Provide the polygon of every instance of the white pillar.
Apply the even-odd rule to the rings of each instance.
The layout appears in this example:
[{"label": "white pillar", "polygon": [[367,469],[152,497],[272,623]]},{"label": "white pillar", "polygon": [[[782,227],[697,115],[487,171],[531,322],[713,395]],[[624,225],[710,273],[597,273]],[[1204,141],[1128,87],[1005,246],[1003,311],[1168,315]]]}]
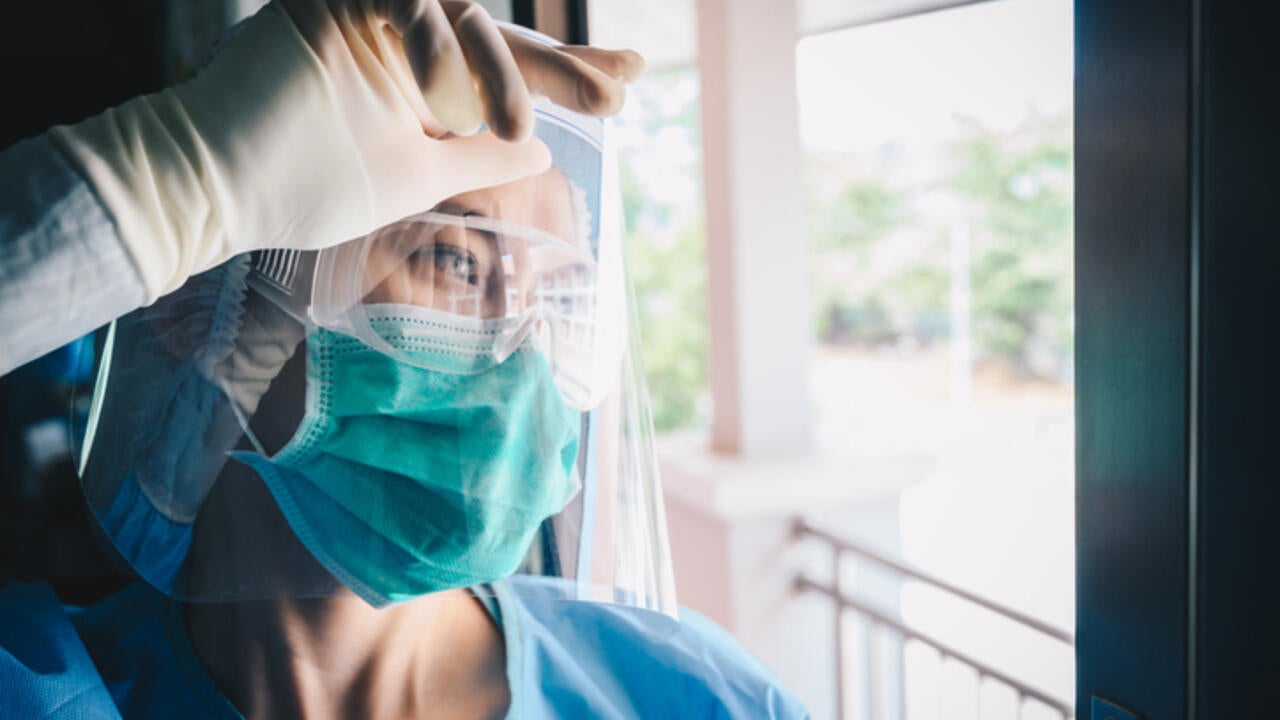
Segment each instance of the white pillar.
[{"label": "white pillar", "polygon": [[811,434],[808,376],[809,347],[812,340],[809,294],[809,268],[802,198],[802,164],[796,105],[796,10],[794,0],[698,0],[698,45],[702,98],[702,118],[709,277],[710,380],[713,403],[712,446],[718,452],[748,456],[787,454],[807,450]]},{"label": "white pillar", "polygon": [[667,514],[680,601],[723,625],[778,674],[784,686],[797,695],[817,718],[836,717],[834,609],[826,597],[796,592],[795,581],[801,571],[820,573],[830,564],[829,552],[791,537],[794,518],[815,507],[839,506],[852,484],[835,480],[809,452],[811,433],[809,378],[811,334],[809,264],[802,198],[802,163],[796,104],[796,0],[697,0],[707,238],[710,375],[713,409],[710,449],[700,436],[686,443],[672,436],[659,448],[667,500]]}]

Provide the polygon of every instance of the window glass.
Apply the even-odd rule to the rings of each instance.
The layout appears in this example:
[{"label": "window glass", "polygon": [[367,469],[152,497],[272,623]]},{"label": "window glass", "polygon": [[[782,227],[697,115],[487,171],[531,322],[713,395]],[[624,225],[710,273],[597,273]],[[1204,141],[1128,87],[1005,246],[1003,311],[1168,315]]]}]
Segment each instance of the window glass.
[{"label": "window glass", "polygon": [[[1065,628],[1074,627],[1072,309],[1072,13],[1069,0],[1002,0],[809,37],[798,43],[798,98],[806,174],[815,332],[812,387],[818,448],[847,458],[852,482],[888,481],[901,487],[887,531],[869,539],[968,589]],[[1069,648],[1028,648],[1021,635],[979,612],[907,582],[899,596],[903,620],[1068,699],[1075,679]],[[912,690],[912,662],[924,662],[911,646],[907,648],[907,687]],[[847,524],[850,534],[873,534],[868,525]],[[919,697],[937,704],[937,687]]]},{"label": "window glass", "polygon": [[623,112],[613,120],[617,140],[626,230],[627,258],[636,296],[655,427],[658,432],[705,426],[711,413],[706,364],[707,344],[705,238],[701,175],[700,92],[693,47],[696,27],[693,0],[662,0],[640,4],[616,0],[593,0],[589,8],[591,42],[602,47],[635,49],[647,58],[646,72],[630,86]]}]

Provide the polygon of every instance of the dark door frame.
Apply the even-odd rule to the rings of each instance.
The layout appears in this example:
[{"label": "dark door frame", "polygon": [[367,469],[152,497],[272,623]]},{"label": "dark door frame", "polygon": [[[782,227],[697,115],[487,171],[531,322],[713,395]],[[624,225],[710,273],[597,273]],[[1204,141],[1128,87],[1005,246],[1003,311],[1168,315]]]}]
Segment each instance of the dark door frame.
[{"label": "dark door frame", "polygon": [[1259,718],[1280,716],[1280,564],[1273,555],[1280,547],[1280,469],[1280,395],[1274,378],[1280,362],[1280,204],[1272,196],[1280,166],[1274,33],[1248,4],[1185,0],[1078,0],[1076,10],[1077,709],[1087,719],[1093,697],[1108,698],[1146,718]]},{"label": "dark door frame", "polygon": [[562,42],[573,44],[588,44],[587,0],[512,0],[512,19],[518,24],[538,30]]}]

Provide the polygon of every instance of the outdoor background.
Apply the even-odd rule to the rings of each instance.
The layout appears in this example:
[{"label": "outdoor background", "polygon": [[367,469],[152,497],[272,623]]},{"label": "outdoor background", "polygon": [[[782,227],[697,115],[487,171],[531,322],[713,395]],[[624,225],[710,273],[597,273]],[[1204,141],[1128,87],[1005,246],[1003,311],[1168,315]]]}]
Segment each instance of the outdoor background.
[{"label": "outdoor background", "polygon": [[[1000,0],[852,29],[807,34],[841,12],[841,2],[801,2],[796,101],[805,160],[805,225],[776,240],[779,254],[807,247],[812,311],[811,385],[816,451],[847,461],[853,483],[876,471],[892,476],[902,489],[893,502],[844,514],[840,530],[978,593],[1068,630],[1073,627],[1072,16],[1068,0]],[[619,126],[629,264],[638,298],[655,424],[660,433],[705,431],[712,408],[708,387],[705,237],[702,197],[699,93],[693,1],[664,0],[637,11],[620,2],[594,1],[591,8],[593,42],[634,46],[650,58],[650,70],[631,90]],[[1070,649],[1046,643],[919,585],[892,585],[904,620],[1064,698],[1072,698],[1074,671]],[[940,662],[931,651],[908,642],[905,652],[908,717],[1012,717],[1014,695]],[[857,685],[857,660],[851,657],[849,684]]]}]

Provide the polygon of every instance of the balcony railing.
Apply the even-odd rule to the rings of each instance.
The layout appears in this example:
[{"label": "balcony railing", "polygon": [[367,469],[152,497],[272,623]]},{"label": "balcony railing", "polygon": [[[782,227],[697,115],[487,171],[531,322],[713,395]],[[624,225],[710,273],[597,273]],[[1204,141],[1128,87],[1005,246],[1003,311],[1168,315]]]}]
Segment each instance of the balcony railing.
[{"label": "balcony railing", "polygon": [[866,703],[868,720],[904,717],[904,698],[900,692],[887,705],[879,695],[880,681],[877,675],[880,670],[873,641],[876,628],[885,630],[902,641],[916,641],[932,648],[942,658],[967,666],[977,674],[980,692],[982,681],[991,680],[1011,688],[1017,695],[1017,719],[1021,720],[1027,699],[1033,700],[1053,710],[1066,720],[1074,717],[1073,703],[1059,698],[976,658],[972,654],[907,625],[867,599],[845,594],[843,561],[850,556],[877,565],[900,578],[925,584],[1068,646],[1075,646],[1072,634],[1017,610],[980,596],[926,572],[858,543],[838,536],[799,519],[794,523],[797,537],[819,540],[831,548],[832,566],[830,582],[823,582],[803,574],[796,579],[798,590],[826,595],[834,604],[836,643],[836,705],[843,719],[846,706],[844,682],[845,636],[846,613],[851,612],[861,616],[868,626],[863,645],[866,673],[865,688],[869,695]]}]

